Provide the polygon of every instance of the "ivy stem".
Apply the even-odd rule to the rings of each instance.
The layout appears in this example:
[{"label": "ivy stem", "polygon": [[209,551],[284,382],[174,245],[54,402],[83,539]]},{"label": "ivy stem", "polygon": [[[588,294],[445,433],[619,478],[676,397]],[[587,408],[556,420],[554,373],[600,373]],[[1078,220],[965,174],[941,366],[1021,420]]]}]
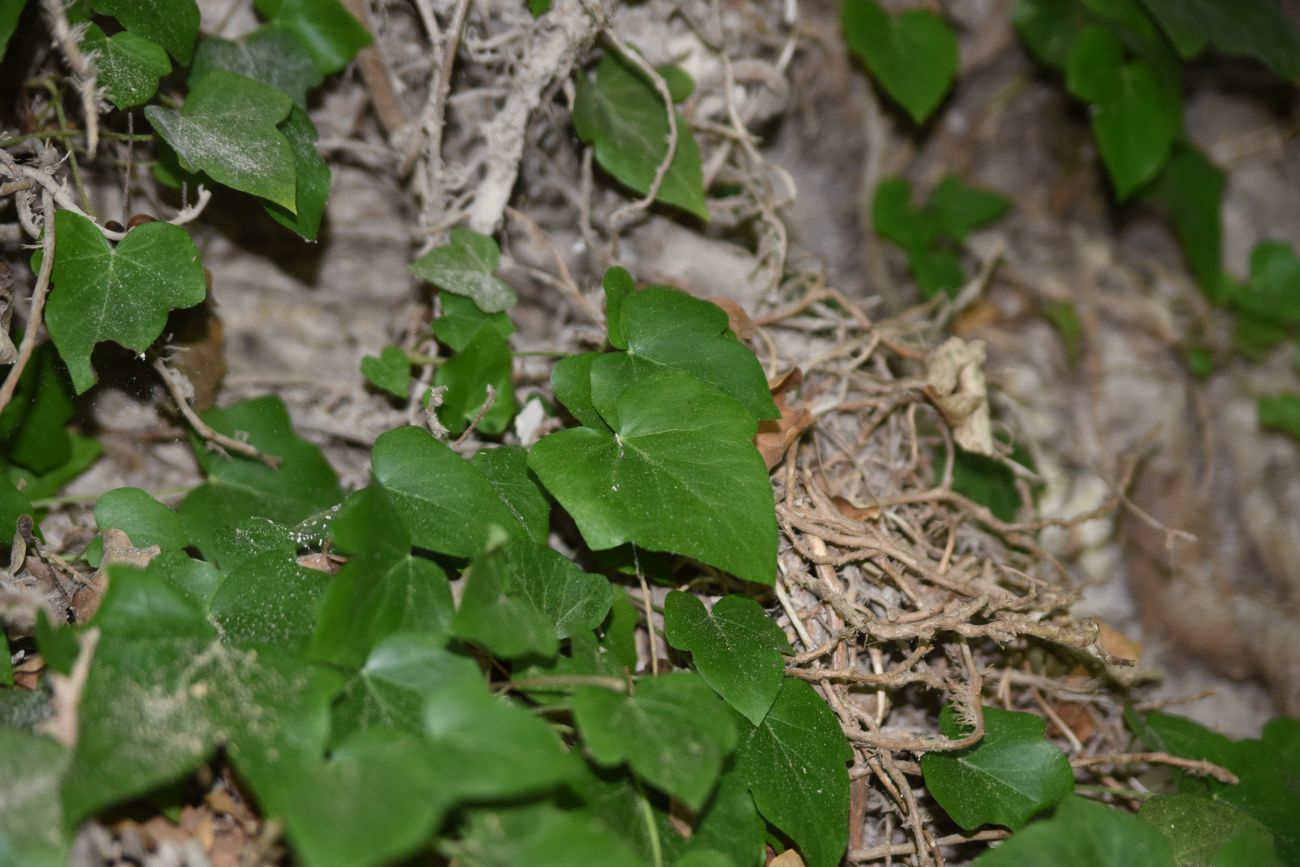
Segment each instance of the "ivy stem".
[{"label": "ivy stem", "polygon": [[633,781],[637,790],[639,803],[646,825],[651,850],[653,867],[663,867],[663,857],[662,846],[652,808],[649,802],[642,783],[633,776]]}]

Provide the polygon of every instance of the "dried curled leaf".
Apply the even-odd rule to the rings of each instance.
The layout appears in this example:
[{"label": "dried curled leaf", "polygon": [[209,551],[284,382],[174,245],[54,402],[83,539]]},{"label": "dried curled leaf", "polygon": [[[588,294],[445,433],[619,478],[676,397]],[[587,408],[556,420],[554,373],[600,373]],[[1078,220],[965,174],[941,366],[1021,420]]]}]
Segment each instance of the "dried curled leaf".
[{"label": "dried curled leaf", "polygon": [[802,404],[792,406],[786,398],[796,399],[803,377],[802,371],[796,367],[770,384],[773,398],[781,414],[780,419],[760,421],[754,442],[769,471],[779,464],[792,443],[808,428],[817,422],[815,416]]},{"label": "dried curled leaf", "polygon": [[952,429],[957,444],[967,451],[988,456],[996,455],[992,437],[986,385],[982,366],[986,358],[984,342],[980,341],[965,342],[960,337],[952,337],[931,353],[927,359],[927,395],[940,411]]}]

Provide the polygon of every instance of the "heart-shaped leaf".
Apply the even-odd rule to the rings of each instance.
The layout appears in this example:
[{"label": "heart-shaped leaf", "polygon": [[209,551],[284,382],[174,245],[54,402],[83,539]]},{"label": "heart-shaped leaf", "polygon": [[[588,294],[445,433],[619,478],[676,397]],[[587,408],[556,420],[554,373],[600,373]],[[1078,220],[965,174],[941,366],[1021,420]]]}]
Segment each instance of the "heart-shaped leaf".
[{"label": "heart-shaped leaf", "polygon": [[1177,128],[1177,105],[1170,103],[1174,98],[1153,68],[1143,61],[1132,61],[1119,68],[1113,88],[1105,98],[1097,102],[1092,117],[1094,131],[1118,198],[1122,201],[1158,174],[1168,158]]},{"label": "heart-shaped leaf", "polygon": [[266,25],[236,41],[206,36],[197,46],[187,85],[192,89],[199,80],[214,69],[222,69],[279,89],[289,95],[299,107],[307,108],[307,92],[320,84],[323,79],[299,38],[287,30]]},{"label": "heart-shaped leaf", "polygon": [[958,66],[958,50],[956,38],[951,29],[941,18],[927,11],[911,10],[892,16],[885,12],[875,0],[845,0],[842,9],[842,21],[848,46],[866,65],[889,95],[899,102],[917,124],[923,122],[938,106],[950,88]]},{"label": "heart-shaped leaf", "polygon": [[494,275],[500,256],[499,247],[491,237],[458,226],[451,231],[448,243],[427,252],[409,266],[411,273],[434,284],[445,291],[471,298],[484,313],[498,313],[514,305],[518,299],[514,289]]},{"label": "heart-shaped leaf", "polygon": [[189,64],[200,25],[200,12],[195,0],[91,0],[91,5],[97,13],[113,16],[128,30],[159,44],[181,64]]},{"label": "heart-shaped leaf", "polygon": [[405,350],[396,345],[385,345],[378,356],[367,355],[362,359],[360,367],[362,374],[370,384],[399,398],[409,397],[410,370],[411,366],[410,359]]},{"label": "heart-shaped leaf", "polygon": [[[438,415],[451,433],[458,434],[477,418],[479,431],[492,436],[506,430],[517,409],[512,377],[513,356],[505,340],[494,327],[481,327],[467,344],[451,358],[437,366],[434,385],[447,387]],[[493,403],[483,412],[489,384],[493,389]]]},{"label": "heart-shaped leaf", "polygon": [[321,76],[341,70],[359,51],[372,43],[371,34],[336,0],[254,0],[256,9],[270,20],[274,27],[282,28],[295,35],[305,45]]},{"label": "heart-shaped leaf", "polygon": [[98,52],[96,59],[96,83],[103,88],[108,98],[120,109],[141,105],[149,100],[157,90],[159,79],[171,72],[171,64],[166,51],[157,43],[130,31],[119,33],[110,38],[96,25],[90,24],[82,43],[82,50],[86,52]]},{"label": "heart-shaped leaf", "polygon": [[1013,835],[999,847],[985,852],[972,863],[978,867],[1022,867],[1027,864],[1040,863],[1063,867],[1176,867],[1168,844],[1158,831],[1129,813],[1072,795],[1064,801],[1051,819],[1036,822]]}]

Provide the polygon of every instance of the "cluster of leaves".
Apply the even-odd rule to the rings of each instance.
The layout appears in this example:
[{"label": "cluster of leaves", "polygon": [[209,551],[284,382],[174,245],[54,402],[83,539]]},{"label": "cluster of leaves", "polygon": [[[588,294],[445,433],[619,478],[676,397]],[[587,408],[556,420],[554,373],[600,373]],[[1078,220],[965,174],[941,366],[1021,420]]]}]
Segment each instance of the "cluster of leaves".
[{"label": "cluster of leaves", "polygon": [[[1034,715],[985,707],[985,737],[975,745],[958,752],[927,754],[920,760],[927,788],[956,824],[969,833],[991,824],[1016,831],[1007,842],[975,859],[976,865],[1060,864],[1087,867],[1177,867],[1210,863],[1219,867],[1262,867],[1296,863],[1300,856],[1300,840],[1294,820],[1300,805],[1300,721],[1280,717],[1266,725],[1261,739],[1234,742],[1187,719],[1160,713],[1142,715],[1129,708],[1124,716],[1138,743],[1148,750],[1188,759],[1208,761],[1239,776],[1238,785],[1182,771],[1164,781],[1148,780],[1152,789],[1136,815],[1076,796],[1074,779],[1067,757],[1044,737],[1044,720]],[[952,738],[968,733],[950,706],[941,714],[941,729]]]}]

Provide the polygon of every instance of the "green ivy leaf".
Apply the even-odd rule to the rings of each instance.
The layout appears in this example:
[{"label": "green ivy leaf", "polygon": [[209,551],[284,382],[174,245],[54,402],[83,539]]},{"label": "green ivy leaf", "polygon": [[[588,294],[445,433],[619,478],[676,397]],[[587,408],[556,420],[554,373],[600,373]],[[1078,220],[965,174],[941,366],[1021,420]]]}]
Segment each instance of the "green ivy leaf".
[{"label": "green ivy leaf", "polygon": [[[174,511],[139,488],[122,487],[101,495],[95,506],[95,521],[101,533],[111,528],[125,531],[133,546],[141,548],[157,545],[161,552],[182,551],[189,545],[189,539],[180,519]],[[102,553],[102,537],[98,537],[87,551],[87,559],[91,566],[98,567]]]},{"label": "green ivy leaf", "polygon": [[119,110],[140,105],[151,99],[157,89],[159,79],[171,72],[171,65],[166,51],[155,42],[128,30],[117,34],[110,38],[95,24],[90,24],[81,46],[83,52],[98,52],[96,60],[96,84],[103,87],[107,97]]},{"label": "green ivy leaf", "polygon": [[55,214],[57,251],[53,269],[54,290],[50,296],[45,319],[52,339],[67,367],[77,393],[83,393],[97,381],[90,363],[91,352],[99,341],[110,340],[141,354],[162,334],[169,310],[194,306],[205,300],[206,288],[200,255],[183,228],[159,221],[137,226],[113,249],[91,221],[65,210]]},{"label": "green ivy leaf", "polygon": [[479,469],[425,431],[413,426],[387,432],[377,439],[372,450],[372,476],[389,493],[414,546],[462,558],[477,556],[489,542],[492,524],[510,534],[525,534],[525,529]]},{"label": "green ivy leaf", "polygon": [[994,191],[963,183],[955,175],[947,174],[931,193],[927,207],[933,215],[939,228],[944,234],[958,242],[962,242],[970,232],[1001,219],[1011,207],[1010,200]]},{"label": "green ivy leaf", "polygon": [[1127,199],[1133,192],[1157,175],[1167,160],[1178,126],[1176,118],[1177,107],[1170,104],[1172,96],[1151,66],[1142,61],[1132,61],[1117,69],[1115,87],[1106,98],[1096,104],[1092,117],[1093,129],[1120,202]]},{"label": "green ivy leaf", "polygon": [[361,373],[371,385],[399,398],[405,398],[409,396],[410,373],[411,361],[405,350],[396,345],[387,345],[381,349],[379,356],[366,355],[362,360],[360,366]]},{"label": "green ivy leaf", "polygon": [[765,825],[745,782],[733,768],[726,772],[701,812],[688,845],[688,851],[708,850],[725,853],[736,867],[758,867],[765,862]]},{"label": "green ivy leaf", "polygon": [[516,329],[506,313],[484,313],[472,299],[463,295],[443,293],[439,298],[442,313],[432,324],[432,330],[439,341],[454,352],[463,350],[483,327],[490,328],[504,339],[509,338]]},{"label": "green ivy leaf", "polygon": [[96,12],[116,18],[126,30],[134,32],[160,45],[182,65],[189,65],[200,24],[200,13],[195,0],[92,0],[91,5]]},{"label": "green ivy leaf", "polygon": [[192,90],[198,81],[215,69],[222,69],[283,91],[301,108],[307,108],[307,92],[323,82],[323,76],[316,70],[312,58],[299,38],[289,31],[271,26],[264,26],[236,41],[206,36],[199,42],[189,74],[188,85]]},{"label": "green ivy leaf", "polygon": [[609,344],[618,349],[626,350],[628,345],[622,331],[620,308],[626,299],[637,291],[636,284],[630,272],[617,265],[606,270],[602,280],[602,286],[606,300],[605,310]]},{"label": "green ivy leaf", "polygon": [[276,127],[289,143],[294,163],[296,189],[293,210],[272,202],[264,202],[264,208],[275,221],[309,241],[316,240],[329,195],[332,175],[328,164],[316,149],[318,132],[306,110],[295,104],[287,118]]},{"label": "green ivy leaf", "polygon": [[154,106],[146,106],[145,113],[151,124],[176,152],[185,171],[203,171],[215,181],[265,199],[292,212],[296,210],[296,182],[294,149],[278,126],[289,114],[294,102],[285,92],[219,68],[206,73],[190,91],[179,114]]},{"label": "green ivy leaf", "polygon": [[1128,813],[1072,795],[1063,801],[1052,818],[1032,823],[995,848],[987,851],[973,862],[976,867],[1022,867],[1027,864],[1051,864],[1055,867],[1176,867],[1169,845],[1158,831]]},{"label": "green ivy leaf", "polygon": [[684,847],[685,841],[668,812],[669,802],[650,793],[625,769],[600,769],[585,764],[584,773],[569,787],[583,802],[586,812],[606,829],[615,833],[647,864],[657,863],[668,864]]},{"label": "green ivy leaf", "polygon": [[505,311],[516,303],[517,296],[513,288],[494,275],[500,256],[499,247],[491,237],[463,228],[458,227],[451,230],[448,243],[431,250],[412,263],[409,269],[411,273],[434,284],[444,291],[471,298],[484,313],[495,313]]},{"label": "green ivy leaf", "polygon": [[258,460],[244,456],[214,454],[196,440],[195,454],[208,480],[190,492],[177,509],[193,543],[206,558],[220,566],[236,555],[221,537],[220,529],[239,526],[249,517],[261,517],[291,526],[338,503],[342,496],[337,477],[317,446],[297,436],[283,403],[275,396],[251,399],[227,408],[214,408],[202,414],[205,421],[218,431],[229,436],[242,437],[264,454],[279,458],[279,468],[273,468]]},{"label": "green ivy leaf", "polygon": [[610,612],[603,626],[603,646],[628,672],[635,672],[638,664],[638,656],[636,638],[636,630],[639,623],[639,612],[622,586],[615,586]]},{"label": "green ivy leaf", "polygon": [[5,468],[4,472],[12,484],[21,483],[23,495],[33,501],[54,496],[72,480],[90,468],[102,453],[103,448],[98,440],[75,433],[70,433],[72,449],[67,462],[45,473],[36,474],[14,465]]},{"label": "green ivy leaf", "polygon": [[[985,735],[976,745],[954,752],[931,752],[921,757],[921,764],[926,786],[948,815],[963,829],[972,831],[984,824],[997,824],[1018,830],[1032,817],[1054,806],[1074,790],[1073,773],[1065,754],[1045,738],[1045,721],[1036,715],[985,707],[984,711]],[[940,715],[941,731],[951,739],[971,731],[959,723],[951,705],[946,705]]]},{"label": "green ivy leaf", "polygon": [[[5,630],[0,629],[0,687],[10,687],[14,686],[11,651]],[[0,713],[0,728],[4,725],[3,717]]]},{"label": "green ivy leaf", "polygon": [[0,803],[5,806],[0,812],[0,864],[28,867],[66,867],[70,840],[66,837],[59,795],[60,782],[70,758],[67,748],[50,738],[0,726]]},{"label": "green ivy leaf", "polygon": [[[1178,866],[1211,865],[1218,867],[1258,865],[1262,867],[1282,866],[1274,850],[1272,834],[1260,823],[1233,807],[1198,796],[1177,794],[1169,795],[1156,794],[1144,801],[1137,817],[1158,829],[1170,844],[1174,861]],[[1233,855],[1241,847],[1251,847],[1251,861],[1244,861]]]},{"label": "green ivy leaf", "polygon": [[644,867],[643,863],[618,836],[585,814],[560,811],[549,803],[511,809],[494,808],[471,813],[463,838],[447,846],[462,867],[512,867],[519,864],[534,867],[569,867],[598,864],[602,867]]},{"label": "green ivy leaf", "polygon": [[642,548],[685,554],[728,571],[742,579],[770,585],[775,577],[776,527],[768,473],[751,441],[757,426],[748,409],[684,371],[666,370],[643,379],[624,390],[615,405],[620,423],[614,432],[585,428],[565,430],[547,436],[534,446],[528,462],[546,487],[573,517],[589,546],[599,551],[630,542]]},{"label": "green ivy leaf", "polygon": [[481,449],[470,461],[488,480],[500,498],[510,510],[531,540],[545,545],[549,529],[550,505],[536,478],[528,468],[526,451],[516,445]]},{"label": "green ivy leaf", "polygon": [[552,371],[552,384],[555,396],[578,421],[588,428],[608,431],[609,427],[594,406],[592,391],[592,369],[595,361],[603,353],[589,352],[566,357],[557,362]]},{"label": "green ivy leaf", "polygon": [[274,26],[283,28],[298,37],[306,47],[321,75],[328,75],[341,69],[361,50],[373,42],[371,35],[337,0],[254,0],[257,11],[268,18]]},{"label": "green ivy leaf", "polygon": [[73,440],[65,427],[75,414],[70,382],[53,346],[43,342],[36,349],[21,376],[13,398],[0,415],[0,449],[8,460],[36,473],[46,473],[67,463],[72,456]]},{"label": "green ivy leaf", "polygon": [[1197,281],[1210,297],[1214,297],[1222,275],[1221,251],[1222,243],[1221,207],[1226,183],[1226,176],[1192,145],[1180,143],[1175,148],[1160,183],[1160,193],[1171,211],[1185,257]]},{"label": "green ivy leaf", "polygon": [[[977,503],[986,506],[998,519],[1009,522],[1015,521],[1022,505],[1020,495],[1015,483],[1014,473],[1001,462],[988,457],[955,449],[952,482],[953,490]],[[938,452],[935,457],[935,476],[940,477],[943,471],[945,456]]]},{"label": "green ivy leaf", "polygon": [[1119,70],[1124,60],[1124,49],[1117,37],[1106,28],[1098,25],[1090,25],[1082,30],[1074,40],[1067,62],[1066,73],[1066,86],[1071,95],[1086,102],[1097,103],[1113,96],[1119,85]]},{"label": "green ivy leaf", "polygon": [[[582,141],[593,146],[597,162],[617,180],[640,195],[648,193],[657,171],[667,152],[669,124],[663,100],[649,80],[624,57],[610,50],[599,62],[594,81],[584,74],[578,74],[573,116],[574,129]],[[676,119],[677,143],[673,158],[658,190],[657,200],[680,208],[704,220],[709,218],[698,146],[686,120],[679,112]]]},{"label": "green ivy leaf", "polygon": [[1289,325],[1300,323],[1300,260],[1288,245],[1274,241],[1264,241],[1253,249],[1250,260],[1250,278],[1245,288],[1233,294],[1232,300],[1238,308],[1271,323]]},{"label": "green ivy leaf", "polygon": [[6,52],[8,43],[19,22],[27,0],[0,0],[0,59],[3,59]]},{"label": "green ivy leaf", "polygon": [[[518,408],[512,381],[513,356],[505,340],[494,327],[481,327],[465,347],[435,369],[434,385],[447,387],[439,414],[441,420],[451,433],[458,434],[478,417],[478,430],[488,435],[499,434],[507,429]],[[494,390],[493,404],[479,417],[486,400],[489,384]]]},{"label": "green ivy leaf", "polygon": [[1264,429],[1281,431],[1300,442],[1300,394],[1292,393],[1262,396],[1257,399],[1257,415],[1259,426]]},{"label": "green ivy leaf", "polygon": [[[0,475],[0,543],[11,543],[14,537],[17,522],[21,516],[25,515],[34,517],[35,511],[24,491],[19,490],[7,476]],[[41,532],[37,529],[38,537]]]},{"label": "green ivy leaf", "polygon": [[795,842],[808,867],[836,867],[848,846],[849,780],[845,763],[852,760],[852,751],[833,712],[807,683],[787,677],[776,700],[761,724],[742,727],[735,760],[736,772],[749,788],[760,814]]},{"label": "green ivy leaf", "polygon": [[729,704],[756,726],[761,723],[781,689],[784,678],[784,655],[792,652],[785,634],[755,600],[739,595],[728,595],[716,602],[711,612],[706,610],[702,601],[690,594],[673,590],[664,602],[665,636],[673,647],[691,651],[693,664],[704,680]]},{"label": "green ivy leaf", "polygon": [[752,351],[729,332],[727,315],[720,307],[670,287],[654,286],[626,296],[617,306],[619,335],[625,343],[625,353],[605,353],[593,359],[591,371],[592,401],[610,426],[618,425],[615,409],[619,395],[628,385],[662,370],[684,370],[736,400],[758,420],[780,418],[761,366]]},{"label": "green ivy leaf", "polygon": [[1226,54],[1251,56],[1266,62],[1280,78],[1293,79],[1300,74],[1300,37],[1294,25],[1277,5],[1269,0],[1241,0],[1228,4],[1207,0],[1143,0],[1144,4],[1173,38],[1177,34],[1189,35],[1209,42]]},{"label": "green ivy leaf", "polygon": [[1086,20],[1083,7],[1074,0],[1020,0],[1011,15],[1012,22],[1034,56],[1041,62],[1057,70],[1064,70],[1076,35],[1083,29]]},{"label": "green ivy leaf", "polygon": [[958,66],[958,47],[955,35],[943,19],[927,11],[909,10],[895,16],[888,15],[875,0],[845,0],[841,9],[845,38],[850,48],[864,63],[888,94],[904,108],[916,123],[921,123],[937,108],[952,85]]},{"label": "green ivy leaf", "polygon": [[717,782],[724,758],[736,747],[736,729],[723,704],[701,678],[691,672],[676,672],[639,681],[632,696],[594,687],[579,687],[573,698],[573,713],[587,750],[602,765],[610,766],[626,762],[637,776],[682,801],[693,810],[699,809]]}]

